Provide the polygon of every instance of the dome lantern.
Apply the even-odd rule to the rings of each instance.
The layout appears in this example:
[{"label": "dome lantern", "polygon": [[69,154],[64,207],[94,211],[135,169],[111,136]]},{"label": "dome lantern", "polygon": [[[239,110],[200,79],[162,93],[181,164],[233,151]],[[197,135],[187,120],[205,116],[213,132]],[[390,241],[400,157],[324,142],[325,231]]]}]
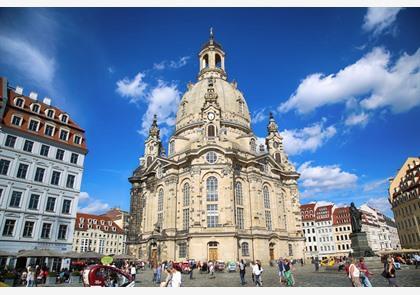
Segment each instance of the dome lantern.
[{"label": "dome lantern", "polygon": [[210,28],[210,35],[209,39],[203,46],[199,54],[199,61],[200,69],[198,77],[198,80],[211,77],[220,78],[226,80],[227,76],[225,70],[225,53],[219,43],[215,41],[214,37],[213,28]]}]

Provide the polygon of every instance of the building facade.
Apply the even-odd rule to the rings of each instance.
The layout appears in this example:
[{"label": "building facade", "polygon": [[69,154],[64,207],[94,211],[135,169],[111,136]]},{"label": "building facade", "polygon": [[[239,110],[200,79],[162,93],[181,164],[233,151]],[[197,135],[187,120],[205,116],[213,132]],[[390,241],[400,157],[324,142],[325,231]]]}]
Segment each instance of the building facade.
[{"label": "building facade", "polygon": [[316,203],[311,203],[307,204],[301,205],[301,215],[303,231],[304,236],[305,240],[305,259],[312,259],[319,256],[318,243],[319,238],[318,237],[318,232],[317,228],[315,224],[315,212],[317,205]]},{"label": "building facade", "polygon": [[389,199],[395,219],[402,248],[411,248],[420,249],[420,157],[410,157],[405,162],[398,172],[396,176],[390,180],[389,195]]},{"label": "building facade", "polygon": [[21,250],[44,249],[49,249],[61,252],[71,250],[78,198],[83,174],[84,159],[87,152],[84,131],[72,119],[67,113],[51,105],[49,97],[39,102],[36,93],[32,92],[28,96],[24,95],[21,87],[12,88],[7,82],[6,78],[0,78],[0,197],[0,249],[15,253]]},{"label": "building facade", "polygon": [[335,245],[333,229],[333,212],[335,208],[335,205],[326,205],[324,206],[318,206],[315,211],[315,222],[316,230],[318,234],[318,244],[319,254],[320,258],[330,257],[335,255],[336,245]]},{"label": "building facade", "polygon": [[[113,221],[116,225],[123,230],[125,235],[127,235],[129,226],[129,216],[130,218],[129,212],[122,210],[119,208],[113,208],[100,216],[102,216],[107,217]],[[124,241],[124,249],[123,254],[126,254],[127,249],[126,244]]]},{"label": "building facade", "polygon": [[116,254],[114,255],[125,254],[125,250],[126,236],[124,232],[116,223],[106,216],[81,213],[77,213],[73,239],[72,250],[80,253],[92,251],[105,255]]},{"label": "building facade", "polygon": [[265,145],[257,145],[257,137],[252,130],[249,110],[243,95],[239,90],[236,82],[228,82],[225,66],[225,53],[222,47],[211,34],[210,40],[204,45],[199,53],[199,73],[197,82],[188,84],[188,90],[183,96],[177,113],[175,131],[169,141],[168,155],[164,153],[156,117],[151,127],[145,143],[144,155],[129,181],[132,185],[130,210],[131,218],[129,236],[129,252],[142,259],[160,260],[192,258],[203,261],[221,259],[226,261],[239,259],[268,261],[282,256],[302,258],[304,245],[301,225],[299,197],[297,182],[299,175],[285,153],[281,136],[274,118],[270,116]]},{"label": "building facade", "polygon": [[336,256],[348,256],[351,250],[351,244],[350,235],[352,232],[351,224],[349,207],[338,207],[334,210],[333,217],[333,228],[334,238],[335,242]]}]

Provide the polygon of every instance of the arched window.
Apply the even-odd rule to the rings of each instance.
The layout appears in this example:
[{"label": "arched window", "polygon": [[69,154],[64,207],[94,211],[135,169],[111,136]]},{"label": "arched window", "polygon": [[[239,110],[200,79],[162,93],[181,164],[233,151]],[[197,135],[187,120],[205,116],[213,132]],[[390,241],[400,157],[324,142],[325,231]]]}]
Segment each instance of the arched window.
[{"label": "arched window", "polygon": [[16,106],[22,108],[24,104],[24,100],[20,98],[18,98],[17,100],[16,98],[15,104]]},{"label": "arched window", "polygon": [[215,57],[215,65],[217,68],[221,68],[221,58],[219,54],[216,54]]},{"label": "arched window", "polygon": [[207,179],[207,201],[217,201],[218,199],[218,185],[217,178],[213,176],[212,176]]},{"label": "arched window", "polygon": [[204,54],[203,61],[203,69],[208,67],[209,65],[209,58],[207,54],[205,56]]},{"label": "arched window", "polygon": [[208,128],[208,134],[207,132],[208,137],[215,137],[216,132],[215,131],[215,126],[213,125],[209,125]]},{"label": "arched window", "polygon": [[252,152],[256,152],[256,142],[254,138],[253,137],[250,141],[250,148]]},{"label": "arched window", "polygon": [[183,206],[189,206],[190,202],[190,185],[187,183],[185,183],[183,187]]},{"label": "arched window", "polygon": [[162,188],[161,188],[158,193],[158,210],[156,211],[163,211],[163,206],[164,192]]},{"label": "arched window", "polygon": [[241,182],[236,182],[235,191],[236,201],[237,205],[243,205],[243,201],[242,186]]},{"label": "arched window", "polygon": [[239,102],[239,113],[242,114],[244,113],[244,108],[243,107],[244,105],[242,101],[240,99]]},{"label": "arched window", "polygon": [[270,209],[270,203],[269,190],[267,186],[264,186],[263,191],[264,206],[266,209]]},{"label": "arched window", "polygon": [[241,246],[242,252],[242,256],[249,256],[249,244],[247,242],[243,242]]},{"label": "arched window", "polygon": [[175,145],[174,141],[171,141],[169,144],[169,155],[172,156],[174,154],[175,150]]},{"label": "arched window", "polygon": [[275,161],[279,163],[281,163],[281,157],[280,153],[276,153],[275,156]]}]

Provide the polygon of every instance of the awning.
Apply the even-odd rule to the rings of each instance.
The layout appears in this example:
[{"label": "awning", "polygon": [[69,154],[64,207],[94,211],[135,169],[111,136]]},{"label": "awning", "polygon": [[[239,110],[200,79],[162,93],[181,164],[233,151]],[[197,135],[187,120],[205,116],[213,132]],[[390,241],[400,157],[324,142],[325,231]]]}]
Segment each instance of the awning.
[{"label": "awning", "polygon": [[17,255],[18,259],[20,257],[63,257],[63,253],[58,252],[48,249],[36,249],[32,250],[23,250],[18,252]]},{"label": "awning", "polygon": [[16,254],[14,253],[9,252],[1,250],[0,251],[0,257],[16,257]]}]

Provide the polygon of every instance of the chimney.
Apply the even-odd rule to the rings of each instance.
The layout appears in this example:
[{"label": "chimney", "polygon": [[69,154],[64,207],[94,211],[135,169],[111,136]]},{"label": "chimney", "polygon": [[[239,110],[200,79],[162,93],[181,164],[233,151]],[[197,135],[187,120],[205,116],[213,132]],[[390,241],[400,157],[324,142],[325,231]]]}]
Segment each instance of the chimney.
[{"label": "chimney", "polygon": [[19,86],[16,86],[15,90],[15,94],[16,93],[20,95],[24,94],[23,93],[23,88]]},{"label": "chimney", "polygon": [[30,92],[29,97],[34,100],[37,100],[38,94],[35,92]]},{"label": "chimney", "polygon": [[51,98],[46,97],[43,99],[43,103],[50,106],[51,104]]}]

